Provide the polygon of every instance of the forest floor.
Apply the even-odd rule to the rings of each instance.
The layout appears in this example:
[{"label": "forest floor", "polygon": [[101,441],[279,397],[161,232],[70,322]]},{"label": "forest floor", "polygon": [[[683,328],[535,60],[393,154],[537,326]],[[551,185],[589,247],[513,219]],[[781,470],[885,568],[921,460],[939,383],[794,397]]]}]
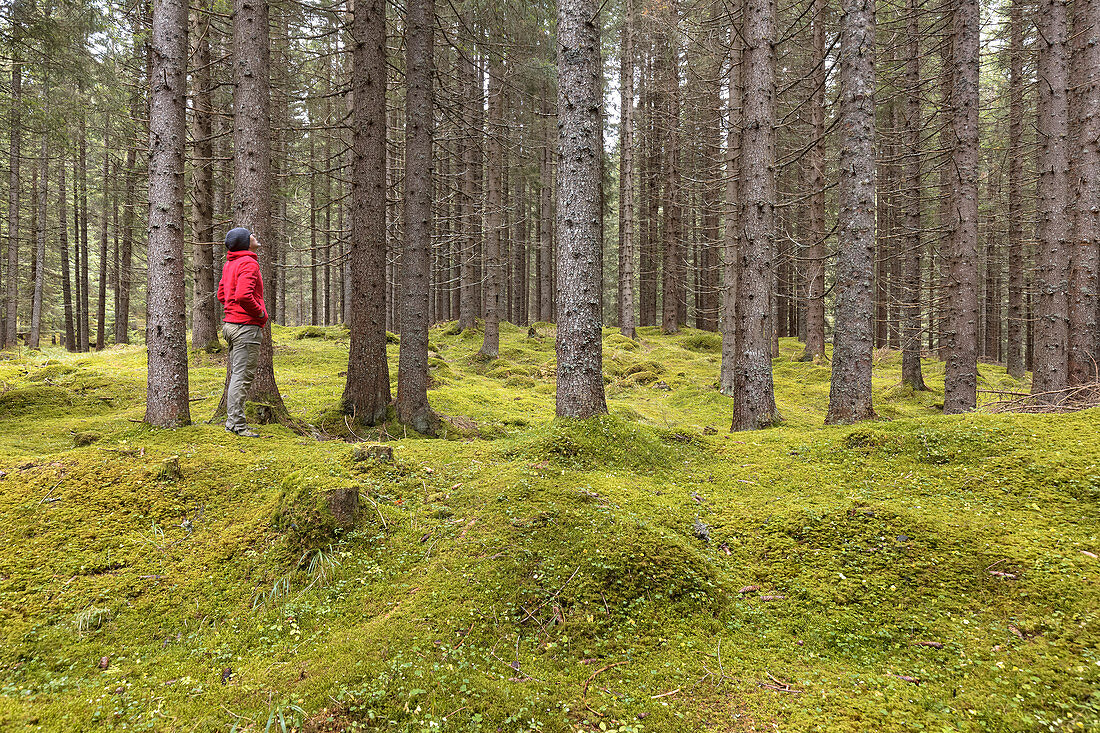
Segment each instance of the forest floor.
[{"label": "forest floor", "polygon": [[[448,439],[422,439],[392,425],[360,436],[392,445],[392,463],[356,456],[356,445],[262,425],[260,439],[241,439],[205,422],[171,431],[142,426],[145,351],[130,345],[82,355],[53,350],[0,354],[0,730],[331,731],[360,729],[486,731],[971,731],[1100,730],[1100,410],[1061,415],[941,414],[943,364],[924,362],[931,393],[900,388],[900,353],[876,353],[874,388],[880,422],[825,428],[829,366],[795,361],[801,346],[785,339],[774,366],[781,427],[730,435],[731,400],[716,391],[719,337],[690,329],[670,338],[642,328],[637,345],[607,329],[605,359],[610,418],[553,422],[554,329],[541,323],[534,339],[523,329],[502,325],[500,360],[477,361],[480,334],[432,330],[432,405],[448,417]],[[348,353],[346,330],[276,327],[276,373],[290,412],[325,435],[346,435],[349,427],[335,414]],[[204,422],[218,406],[225,356],[194,354],[191,374],[192,416]],[[319,497],[339,488],[359,488],[360,512],[356,528],[329,536]],[[981,389],[1027,391],[999,366],[982,364]]]}]

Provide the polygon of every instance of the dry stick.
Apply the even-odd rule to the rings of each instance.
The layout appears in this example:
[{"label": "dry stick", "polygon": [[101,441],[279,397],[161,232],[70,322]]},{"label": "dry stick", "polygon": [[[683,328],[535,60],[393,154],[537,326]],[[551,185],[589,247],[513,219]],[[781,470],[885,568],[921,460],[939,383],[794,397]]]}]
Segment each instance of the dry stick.
[{"label": "dry stick", "polygon": [[379,505],[369,496],[365,495],[365,496],[374,506],[384,526],[384,530],[388,530],[388,526],[384,517],[380,511]]},{"label": "dry stick", "polygon": [[678,693],[682,690],[679,688],[675,688],[677,689],[671,691],[652,696],[651,695],[651,699],[656,699],[664,697],[673,695]]},{"label": "dry stick", "polygon": [[39,506],[48,499],[53,492],[65,479],[65,477],[63,477],[58,481],[51,487],[47,493],[38,503]]},{"label": "dry stick", "polygon": [[605,715],[595,710],[589,706],[586,699],[588,687],[593,680],[602,672],[612,668],[626,664],[628,662],[624,661],[603,667],[595,671],[584,683],[582,691],[582,701],[587,709],[599,716],[605,717]]}]

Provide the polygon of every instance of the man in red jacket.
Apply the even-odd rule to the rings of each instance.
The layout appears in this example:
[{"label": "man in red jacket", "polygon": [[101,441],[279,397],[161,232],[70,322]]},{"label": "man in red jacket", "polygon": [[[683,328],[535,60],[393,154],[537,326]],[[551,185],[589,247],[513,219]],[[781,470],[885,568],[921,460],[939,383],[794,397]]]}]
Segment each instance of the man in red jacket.
[{"label": "man in red jacket", "polygon": [[244,407],[246,397],[254,378],[263,327],[269,319],[263,297],[263,283],[257,259],[260,242],[246,228],[237,227],[226,234],[227,258],[219,284],[217,297],[224,307],[223,334],[229,346],[227,410],[226,430],[245,437],[258,437],[258,433],[250,429],[246,422]]}]

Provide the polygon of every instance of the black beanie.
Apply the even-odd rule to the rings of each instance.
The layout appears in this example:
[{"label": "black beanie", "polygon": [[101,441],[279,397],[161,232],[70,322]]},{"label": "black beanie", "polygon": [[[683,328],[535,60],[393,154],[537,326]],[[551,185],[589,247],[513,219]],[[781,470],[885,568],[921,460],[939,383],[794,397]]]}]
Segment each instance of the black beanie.
[{"label": "black beanie", "polygon": [[241,227],[237,227],[228,232],[225,239],[227,250],[232,252],[245,250],[249,249],[251,233],[247,228]]}]

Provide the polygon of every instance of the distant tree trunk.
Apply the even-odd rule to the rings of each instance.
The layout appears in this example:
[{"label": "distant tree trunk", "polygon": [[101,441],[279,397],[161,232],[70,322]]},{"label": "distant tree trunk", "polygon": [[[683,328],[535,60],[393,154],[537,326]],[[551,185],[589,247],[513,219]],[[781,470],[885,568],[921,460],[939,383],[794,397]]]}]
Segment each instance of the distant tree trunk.
[{"label": "distant tree trunk", "polygon": [[[31,326],[27,344],[29,348],[38,349],[40,345],[40,336],[42,321],[43,294],[45,279],[45,257],[47,218],[48,170],[49,151],[47,135],[43,132],[40,147],[40,166],[38,178],[38,190],[36,199],[37,221],[32,300]],[[60,195],[65,196],[67,192],[61,191]],[[46,98],[48,98],[48,81]]]},{"label": "distant tree trunk", "polygon": [[619,184],[620,191],[619,218],[619,256],[618,303],[620,332],[628,338],[634,339],[636,319],[634,304],[634,221],[634,195],[635,179],[634,162],[634,13],[632,0],[625,0],[620,66],[621,130]]},{"label": "distant tree trunk", "polygon": [[486,210],[486,224],[487,232],[484,261],[484,301],[485,324],[484,338],[479,354],[483,358],[492,359],[497,357],[499,350],[499,327],[504,301],[502,294],[504,283],[502,275],[502,222],[504,163],[503,145],[501,137],[504,133],[503,61],[499,51],[492,54],[489,66],[488,157]]},{"label": "distant tree trunk", "polygon": [[1098,342],[1098,304],[1097,281],[1100,262],[1100,0],[1076,0],[1074,7],[1074,57],[1071,66],[1077,77],[1077,85],[1071,100],[1072,145],[1075,149],[1072,157],[1073,233],[1070,260],[1070,278],[1068,379],[1070,385],[1080,385],[1100,380],[1096,361]]},{"label": "distant tree trunk", "polygon": [[683,237],[682,177],[680,167],[680,96],[678,7],[676,2],[670,2],[668,10],[668,35],[662,39],[664,48],[660,50],[662,61],[665,105],[662,144],[665,160],[664,225],[662,268],[662,334],[675,334],[680,326],[681,261],[681,241]]},{"label": "distant tree trunk", "polygon": [[[460,84],[464,90],[466,104],[463,109],[463,117],[466,127],[462,144],[462,188],[461,203],[462,245],[460,255],[460,302],[458,327],[463,330],[475,327],[478,308],[476,282],[477,271],[475,260],[477,249],[477,220],[480,215],[479,199],[480,187],[477,178],[476,158],[480,155],[478,144],[480,136],[473,129],[477,116],[474,108],[481,98],[477,69],[466,53],[462,55],[459,64]],[[472,27],[473,17],[472,12],[467,12],[466,19],[468,27]]]},{"label": "distant tree trunk", "polygon": [[1023,94],[1023,0],[1012,0],[1010,13],[1009,74],[1009,118],[1008,167],[1008,325],[1006,363],[1008,374],[1020,380],[1025,374],[1024,267],[1024,245],[1022,197],[1024,153],[1022,147],[1024,107]]},{"label": "distant tree trunk", "polygon": [[1038,128],[1037,253],[1035,273],[1038,299],[1035,317],[1035,348],[1032,393],[1048,401],[1050,392],[1064,388],[1068,381],[1067,343],[1068,339],[1068,249],[1070,245],[1070,220],[1066,213],[1069,197],[1068,97],[1067,56],[1068,37],[1066,0],[1041,0],[1036,17],[1038,36]]},{"label": "distant tree trunk", "polygon": [[731,431],[766,428],[781,419],[775,405],[770,339],[773,323],[769,294],[771,289],[775,256],[775,105],[776,101],[775,56],[776,21],[774,0],[748,0],[744,6],[744,32],[745,46],[742,57],[744,68],[743,120],[740,151],[740,179],[742,236],[736,285],[737,313],[735,338],[737,349],[734,371],[734,411]]},{"label": "distant tree trunk", "polygon": [[[274,286],[278,247],[271,224],[270,85],[269,65],[270,41],[267,3],[256,0],[234,0],[233,42],[235,59],[233,104],[234,114],[234,178],[233,201],[234,225],[248,228],[261,243],[260,267],[268,313],[277,312],[277,294]],[[275,379],[270,323],[263,328],[255,378],[247,400],[264,406],[256,416],[257,422],[291,422]],[[218,414],[224,414],[226,393],[224,389]]]},{"label": "distant tree trunk", "polygon": [[977,287],[979,254],[978,243],[978,194],[979,140],[978,136],[980,24],[978,0],[955,0],[953,15],[954,71],[952,119],[953,138],[952,167],[955,172],[954,189],[954,223],[950,248],[947,295],[948,309],[948,354],[945,376],[944,412],[951,415],[976,408],[978,330],[979,307]]},{"label": "distant tree trunk", "polygon": [[429,295],[432,212],[433,85],[434,13],[433,0],[408,0],[406,20],[406,106],[404,208],[405,243],[402,253],[402,291],[401,336],[398,373],[397,419],[422,434],[434,435],[438,427],[438,417],[432,412],[427,398],[428,376],[428,299]]},{"label": "distant tree trunk", "polygon": [[57,165],[59,233],[59,239],[61,266],[61,276],[63,296],[65,348],[71,352],[79,350],[74,327],[72,289],[70,270],[68,235],[67,192],[65,171],[66,167],[63,157]]},{"label": "distant tree trunk", "polygon": [[15,3],[13,9],[11,77],[11,103],[9,111],[9,133],[10,141],[9,166],[7,278],[5,294],[5,309],[2,348],[16,344],[18,333],[19,275],[19,263],[21,187],[22,97],[22,62],[20,58],[22,26],[19,16],[23,3]]},{"label": "distant tree trunk", "polygon": [[349,244],[351,305],[348,315],[350,341],[347,379],[343,395],[343,409],[361,423],[372,426],[384,421],[391,398],[389,373],[386,355],[386,189],[387,177],[385,113],[386,73],[386,48],[385,3],[381,0],[357,0],[354,6],[352,87],[353,113],[351,224]]},{"label": "distant tree trunk", "polygon": [[106,297],[108,273],[108,228],[111,209],[110,182],[110,114],[105,114],[104,119],[104,147],[102,189],[101,221],[99,251],[96,351],[103,350],[106,346]]},{"label": "distant tree trunk", "polygon": [[872,398],[872,364],[874,308],[872,282],[875,248],[875,67],[874,62],[875,0],[843,0],[843,14],[841,19],[840,122],[840,160],[836,320],[829,405],[825,424],[843,424],[876,418]]},{"label": "distant tree trunk", "polygon": [[[742,74],[744,67],[744,61],[740,34],[736,32],[731,33],[731,66],[729,74],[729,118],[727,134],[725,179],[726,183],[723,249],[723,281],[721,301],[722,314],[721,327],[722,338],[719,389],[723,394],[733,395],[735,387],[734,376],[738,350],[737,333],[738,316],[737,285],[740,262],[741,205],[740,182],[740,158],[743,100]],[[743,4],[738,1],[736,13],[740,14]]]},{"label": "distant tree trunk", "polygon": [[556,227],[559,246],[557,279],[560,289],[558,296],[557,373],[556,416],[582,419],[607,412],[602,373],[602,314],[600,305],[602,269],[600,192],[602,183],[599,174],[602,151],[602,127],[600,123],[600,22],[595,0],[558,0],[558,93],[559,165]]},{"label": "distant tree trunk", "polygon": [[904,138],[903,146],[906,153],[904,223],[903,263],[902,328],[902,383],[914,390],[926,390],[921,367],[921,257],[923,249],[921,222],[922,206],[922,140],[923,128],[920,91],[921,78],[919,17],[919,0],[907,0],[906,30],[904,36],[906,40]]},{"label": "distant tree trunk", "polygon": [[553,230],[554,212],[552,198],[553,184],[551,123],[548,117],[544,125],[544,142],[540,167],[540,240],[538,254],[540,261],[540,285],[539,321],[549,322],[554,320],[553,305],[553,290],[556,284],[553,263],[553,253],[554,239]]},{"label": "distant tree trunk", "polygon": [[806,264],[807,298],[805,318],[806,324],[806,345],[801,359],[808,361],[825,355],[825,321],[824,302],[825,294],[826,222],[825,199],[825,111],[826,55],[825,15],[827,11],[827,0],[814,0],[812,24],[813,70],[811,78],[810,114],[813,142],[809,152],[810,178],[809,182],[810,238]]},{"label": "distant tree trunk", "polygon": [[190,424],[184,269],[184,170],[186,135],[186,76],[188,49],[188,3],[184,0],[153,0],[152,68],[150,99],[149,225],[146,344],[148,348],[147,391],[145,422],[156,427],[176,427]]},{"label": "distant tree trunk", "polygon": [[79,215],[74,232],[79,240],[79,265],[80,297],[78,333],[79,351],[86,353],[89,349],[90,325],[90,289],[88,224],[87,169],[86,116],[81,112],[79,118],[78,153],[76,174],[79,192]]},{"label": "distant tree trunk", "polygon": [[639,209],[639,325],[646,326],[656,325],[658,276],[659,266],[659,205],[660,146],[657,140],[656,123],[657,98],[653,54],[649,53],[646,57],[639,91],[642,133],[641,155],[638,175],[640,196]]},{"label": "distant tree trunk", "polygon": [[515,213],[513,221],[512,264],[512,285],[511,300],[512,322],[518,325],[527,325],[527,314],[525,296],[527,289],[527,255],[528,208],[524,176],[518,174],[513,176],[513,209]]},{"label": "distant tree trunk", "polygon": [[212,107],[208,8],[209,0],[202,0],[199,7],[192,11],[191,20],[193,65],[192,138],[194,142],[192,177],[193,188],[191,213],[193,274],[192,325],[192,346],[197,350],[220,351],[220,341],[217,334],[216,290],[214,277],[213,172]]}]

